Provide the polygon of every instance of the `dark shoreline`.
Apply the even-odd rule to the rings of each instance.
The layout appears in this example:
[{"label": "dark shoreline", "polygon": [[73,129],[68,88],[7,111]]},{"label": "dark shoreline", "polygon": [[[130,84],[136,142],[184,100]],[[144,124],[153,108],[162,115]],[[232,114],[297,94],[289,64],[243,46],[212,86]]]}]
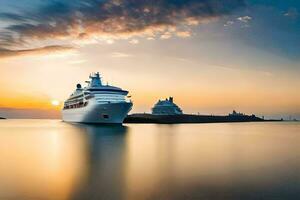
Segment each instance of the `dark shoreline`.
[{"label": "dark shoreline", "polygon": [[225,123],[234,122],[265,122],[284,121],[282,120],[265,120],[254,115],[249,116],[249,115],[234,116],[230,115],[225,116],[203,115],[193,115],[189,114],[175,115],[162,115],[142,114],[133,114],[129,115],[125,118],[124,123],[142,123],[163,124],[170,124],[191,123],[222,123],[227,122]]}]

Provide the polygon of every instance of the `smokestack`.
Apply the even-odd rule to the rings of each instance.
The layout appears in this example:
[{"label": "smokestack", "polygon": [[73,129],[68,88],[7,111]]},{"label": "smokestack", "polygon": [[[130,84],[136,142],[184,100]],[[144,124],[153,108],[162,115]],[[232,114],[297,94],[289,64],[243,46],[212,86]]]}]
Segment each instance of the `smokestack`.
[{"label": "smokestack", "polygon": [[169,102],[173,103],[173,97],[169,97]]}]

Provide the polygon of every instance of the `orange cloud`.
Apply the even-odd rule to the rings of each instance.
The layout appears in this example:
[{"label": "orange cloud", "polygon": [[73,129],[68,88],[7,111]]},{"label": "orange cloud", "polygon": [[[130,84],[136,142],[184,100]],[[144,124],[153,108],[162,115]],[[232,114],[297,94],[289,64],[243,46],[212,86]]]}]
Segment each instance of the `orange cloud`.
[{"label": "orange cloud", "polygon": [[19,56],[25,56],[35,54],[46,54],[50,53],[63,51],[75,49],[72,47],[64,46],[60,46],[56,45],[54,46],[47,46],[39,48],[30,49],[20,50],[0,49],[0,58],[14,57]]},{"label": "orange cloud", "polygon": [[[244,0],[225,0],[221,1],[209,0],[202,1],[196,0],[175,1],[165,0],[150,1],[130,0],[113,0],[93,1],[76,0],[72,1],[56,1],[46,2],[44,5],[29,13],[19,15],[8,13],[0,15],[0,20],[16,21],[0,32],[0,47],[5,48],[27,45],[33,40],[43,41],[48,40],[60,41],[65,40],[78,41],[96,38],[109,39],[127,39],[134,36],[141,36],[152,37],[156,35],[161,38],[165,38],[171,35],[182,37],[189,37],[190,33],[185,30],[178,32],[176,31],[177,27],[186,27],[193,26],[213,20],[222,16],[228,14],[232,11],[245,5]],[[11,55],[16,53],[8,51],[2,54]],[[28,51],[22,51],[20,53],[30,52]]]}]

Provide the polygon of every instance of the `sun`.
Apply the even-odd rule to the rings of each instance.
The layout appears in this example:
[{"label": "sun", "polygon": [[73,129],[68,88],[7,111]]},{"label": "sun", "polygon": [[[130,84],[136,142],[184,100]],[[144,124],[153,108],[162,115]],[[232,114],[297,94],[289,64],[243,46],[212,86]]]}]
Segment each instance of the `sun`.
[{"label": "sun", "polygon": [[60,103],[58,100],[52,100],[51,103],[53,106],[57,106],[61,104]]}]

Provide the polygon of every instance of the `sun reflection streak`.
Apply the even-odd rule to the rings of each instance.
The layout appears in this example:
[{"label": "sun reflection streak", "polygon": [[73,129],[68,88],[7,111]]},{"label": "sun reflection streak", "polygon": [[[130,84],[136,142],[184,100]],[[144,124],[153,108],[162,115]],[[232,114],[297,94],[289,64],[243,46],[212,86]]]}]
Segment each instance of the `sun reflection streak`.
[{"label": "sun reflection streak", "polygon": [[[78,133],[74,127],[67,127],[62,132],[52,126],[61,126],[58,121],[53,124],[45,121],[41,126],[45,126],[44,130],[38,129],[24,129],[23,134],[17,132],[25,127],[12,127],[8,126],[5,132],[1,136],[3,140],[0,141],[0,156],[4,162],[0,167],[0,195],[1,198],[17,198],[26,196],[29,199],[57,199],[61,200],[68,199],[76,186],[84,175],[86,170],[85,162],[86,158],[85,156],[86,142],[84,137]],[[30,123],[34,124],[34,120]]]}]

